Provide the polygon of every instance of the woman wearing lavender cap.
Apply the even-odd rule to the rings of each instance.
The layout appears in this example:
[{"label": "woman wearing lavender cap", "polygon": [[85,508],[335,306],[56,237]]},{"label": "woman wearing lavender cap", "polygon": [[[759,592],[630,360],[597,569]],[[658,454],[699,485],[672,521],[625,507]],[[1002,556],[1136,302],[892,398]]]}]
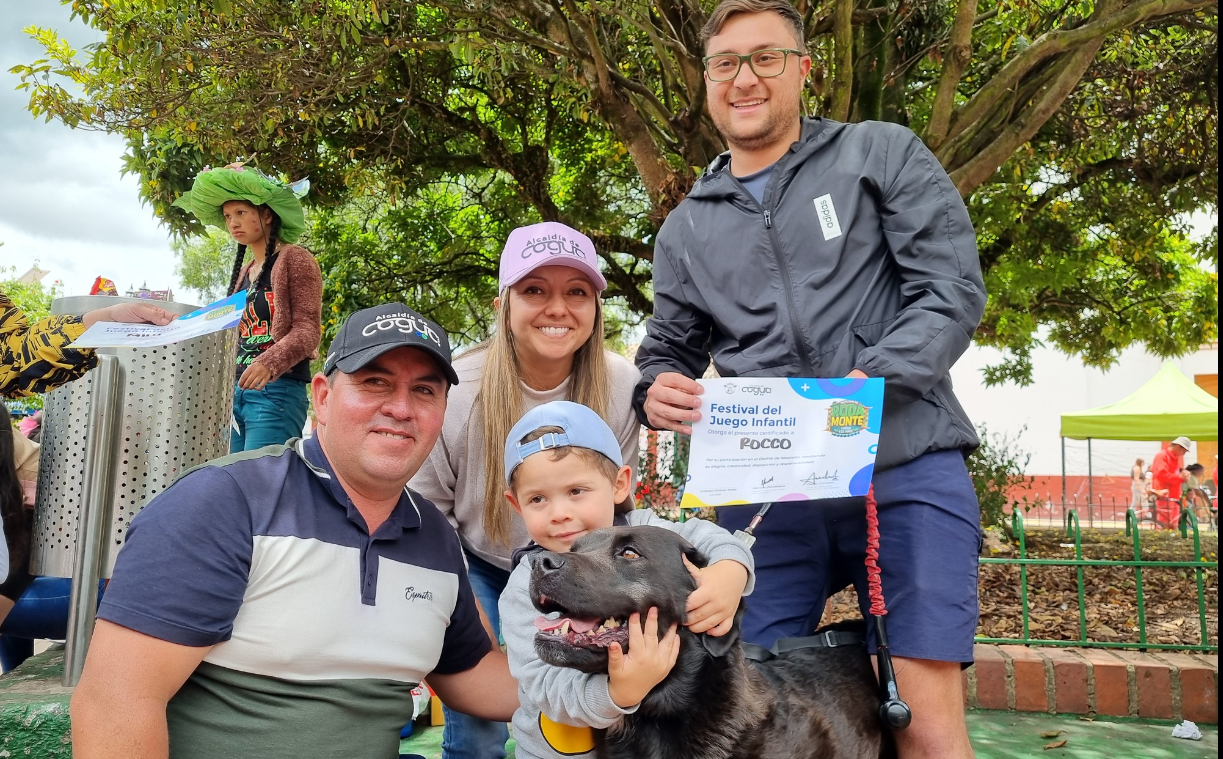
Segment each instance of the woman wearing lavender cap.
[{"label": "woman wearing lavender cap", "polygon": [[[601,293],[606,287],[593,244],[587,236],[561,223],[546,222],[515,229],[506,241],[500,261],[496,330],[490,339],[452,362],[461,382],[450,393],[441,437],[410,486],[435,503],[457,528],[468,561],[471,586],[497,632],[501,633],[496,602],[509,577],[511,552],[529,542],[525,526],[504,499],[504,440],[515,423],[529,410],[548,401],[571,400],[594,409],[615,432],[626,462],[637,465],[638,424],[631,407],[631,394],[639,375],[632,363],[604,348]],[[495,759],[504,756],[508,727],[447,710],[443,747],[444,759]],[[632,496],[619,508],[632,509]]]}]

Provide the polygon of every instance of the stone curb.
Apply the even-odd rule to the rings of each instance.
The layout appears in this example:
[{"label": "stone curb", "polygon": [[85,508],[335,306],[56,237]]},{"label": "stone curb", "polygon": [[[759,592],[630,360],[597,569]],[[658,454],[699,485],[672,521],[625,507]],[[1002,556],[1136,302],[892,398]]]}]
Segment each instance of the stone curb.
[{"label": "stone curb", "polygon": [[1142,652],[1113,649],[1089,649],[976,644],[974,665],[964,672],[965,705],[972,708],[1163,719],[1187,719],[1204,724],[1218,724],[1218,656],[1177,652]]}]

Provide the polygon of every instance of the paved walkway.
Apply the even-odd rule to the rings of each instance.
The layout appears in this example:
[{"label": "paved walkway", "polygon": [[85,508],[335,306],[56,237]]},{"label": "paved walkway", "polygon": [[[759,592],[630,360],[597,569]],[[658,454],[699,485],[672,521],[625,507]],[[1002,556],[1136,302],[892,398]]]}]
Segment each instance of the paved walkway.
[{"label": "paved walkway", "polygon": [[[970,734],[978,759],[1202,759],[1219,757],[1218,727],[1213,725],[1202,727],[1203,740],[1195,742],[1171,738],[1171,724],[1130,721],[1086,721],[1071,717],[1023,713],[981,711],[968,714]],[[427,728],[401,744],[401,752],[416,753],[430,759],[440,759],[441,728]],[[1046,745],[1066,740],[1064,747],[1045,749]],[[1045,738],[1041,735],[1059,731],[1058,738]]]}]

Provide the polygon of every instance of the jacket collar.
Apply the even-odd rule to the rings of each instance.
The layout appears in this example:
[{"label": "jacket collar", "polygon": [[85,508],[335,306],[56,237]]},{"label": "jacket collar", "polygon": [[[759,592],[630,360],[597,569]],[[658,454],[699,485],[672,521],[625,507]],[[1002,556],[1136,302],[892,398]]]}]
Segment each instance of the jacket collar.
[{"label": "jacket collar", "polygon": [[[304,440],[300,439],[289,442],[294,450],[315,476],[319,478],[335,501],[345,508],[349,519],[365,528],[365,521],[342,486],[316,436]],[[397,504],[387,519],[375,532],[386,534],[393,530],[419,529],[422,523],[420,510],[413,493],[405,486]]]},{"label": "jacket collar", "polygon": [[[803,119],[800,137],[774,165],[784,174],[794,171],[812,154],[827,144],[831,137],[845,127],[843,123],[817,117]],[[729,171],[731,156],[729,149],[714,159],[687,196],[702,199],[717,199],[736,195],[745,192]]]}]

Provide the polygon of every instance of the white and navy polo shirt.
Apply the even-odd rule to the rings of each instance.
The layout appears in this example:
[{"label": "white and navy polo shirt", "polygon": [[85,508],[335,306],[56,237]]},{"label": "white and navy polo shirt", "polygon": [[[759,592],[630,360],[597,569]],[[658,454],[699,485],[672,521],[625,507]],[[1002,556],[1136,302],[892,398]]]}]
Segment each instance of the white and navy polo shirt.
[{"label": "white and navy polo shirt", "polygon": [[167,711],[172,757],[345,757],[386,759],[397,755],[399,731],[412,715],[410,689],[429,672],[448,674],[469,670],[490,650],[490,642],[480,622],[456,533],[432,503],[406,489],[389,518],[372,535],[336,477],[316,439],[222,458],[191,471],[157,497],[133,520],[97,617],[153,637],[188,646],[212,646],[204,660],[171,701]]}]

